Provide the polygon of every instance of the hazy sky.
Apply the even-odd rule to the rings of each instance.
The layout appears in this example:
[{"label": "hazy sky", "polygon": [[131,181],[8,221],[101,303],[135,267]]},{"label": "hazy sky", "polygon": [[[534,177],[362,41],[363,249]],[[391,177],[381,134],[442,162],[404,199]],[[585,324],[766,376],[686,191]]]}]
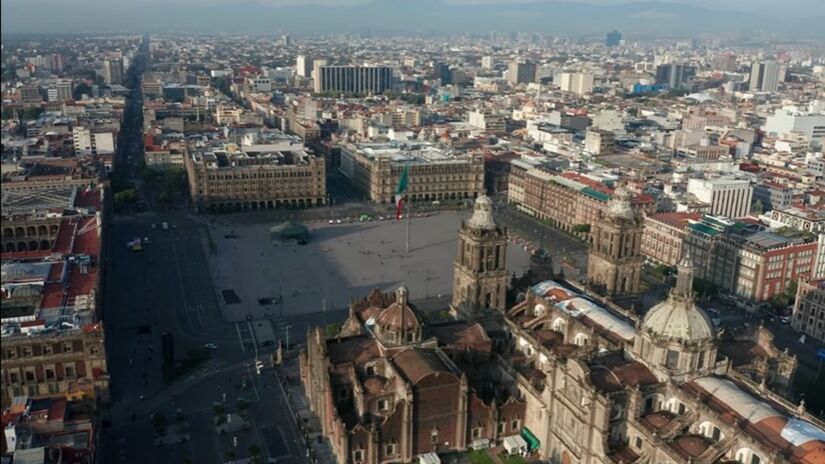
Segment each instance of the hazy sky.
[{"label": "hazy sky", "polygon": [[[407,10],[400,17],[418,16],[419,21],[426,26],[427,14],[426,7],[414,11],[420,0],[1,0],[3,32],[97,32],[110,31],[173,30],[178,20],[182,30],[186,28],[193,29],[202,25],[205,32],[221,26],[227,29],[219,32],[244,32],[244,23],[253,24],[263,16],[271,18],[271,28],[290,27],[313,33],[311,15],[317,14],[320,6],[361,6],[368,3],[391,3],[393,8]],[[785,30],[794,30],[793,18],[800,18],[800,26],[809,29],[813,18],[825,18],[825,0],[575,0],[557,0],[574,4],[615,5],[630,3],[653,5],[657,3],[673,3],[710,9],[738,11],[751,16],[742,18],[732,15],[714,15],[713,21],[723,24],[723,20],[732,27],[747,28],[754,15],[767,19],[762,26],[773,30],[772,18],[781,18]],[[518,13],[525,3],[537,3],[543,0],[441,0],[442,2],[471,9],[473,5],[511,5],[514,13]],[[279,19],[278,6],[287,6],[290,10],[300,9],[306,22],[292,21],[288,14]],[[631,29],[637,24],[625,17],[624,27]],[[339,23],[331,26],[340,27],[358,19],[344,19]],[[329,30],[330,25],[321,24],[322,31]],[[585,26],[588,20],[586,15],[580,20]],[[573,16],[572,20],[578,24],[580,16]],[[392,24],[375,24],[388,28]],[[638,15],[639,22],[645,17]],[[645,25],[638,23],[641,30]],[[610,14],[623,14],[619,11]]]}]

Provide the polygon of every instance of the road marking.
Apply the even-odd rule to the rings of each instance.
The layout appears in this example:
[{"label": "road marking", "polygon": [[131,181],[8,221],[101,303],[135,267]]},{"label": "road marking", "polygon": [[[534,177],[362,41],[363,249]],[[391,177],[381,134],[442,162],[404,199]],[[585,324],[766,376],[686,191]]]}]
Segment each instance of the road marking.
[{"label": "road marking", "polygon": [[242,351],[246,351],[246,349],[244,345],[244,340],[241,334],[240,329],[240,323],[236,322],[235,325],[238,336],[240,346],[242,349]]}]

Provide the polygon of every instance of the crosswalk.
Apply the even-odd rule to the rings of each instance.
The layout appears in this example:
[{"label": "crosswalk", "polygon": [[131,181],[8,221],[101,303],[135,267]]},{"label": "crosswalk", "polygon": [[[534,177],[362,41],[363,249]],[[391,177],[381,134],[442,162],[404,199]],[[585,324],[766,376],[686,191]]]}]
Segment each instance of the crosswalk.
[{"label": "crosswalk", "polygon": [[226,361],[219,359],[212,359],[203,364],[189,374],[183,381],[190,382],[195,381],[202,378],[219,373],[221,368],[227,364]]}]

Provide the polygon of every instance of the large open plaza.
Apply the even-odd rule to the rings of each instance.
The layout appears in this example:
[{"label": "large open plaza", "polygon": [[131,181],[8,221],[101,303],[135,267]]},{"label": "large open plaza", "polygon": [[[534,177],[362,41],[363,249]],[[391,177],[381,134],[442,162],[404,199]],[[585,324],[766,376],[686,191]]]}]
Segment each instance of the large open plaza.
[{"label": "large open plaza", "polygon": [[[452,265],[456,252],[457,230],[462,219],[460,212],[446,211],[431,216],[412,218],[410,226],[410,252],[406,251],[406,220],[396,221],[392,219],[334,224],[308,223],[309,241],[303,246],[293,240],[282,242],[270,239],[270,228],[278,224],[264,223],[242,225],[219,216],[211,219],[209,230],[211,237],[211,267],[217,287],[224,291],[232,290],[241,301],[232,305],[222,300],[226,320],[242,320],[248,315],[257,318],[272,314],[292,315],[344,308],[351,299],[365,296],[372,288],[391,289],[403,284],[409,287],[412,301],[449,295],[452,287]],[[513,245],[508,248],[507,265],[509,271],[520,275],[528,267],[529,255],[522,246]],[[272,301],[258,301],[263,298]]]}]

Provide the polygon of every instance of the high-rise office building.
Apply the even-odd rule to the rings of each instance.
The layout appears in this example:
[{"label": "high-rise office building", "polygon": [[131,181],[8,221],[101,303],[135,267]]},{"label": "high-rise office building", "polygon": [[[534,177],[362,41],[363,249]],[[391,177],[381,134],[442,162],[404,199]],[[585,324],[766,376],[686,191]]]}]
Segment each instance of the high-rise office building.
[{"label": "high-rise office building", "polygon": [[104,61],[103,72],[104,82],[110,85],[123,83],[123,61],[119,57],[114,59],[108,59]]},{"label": "high-rise office building", "polygon": [[310,77],[313,70],[313,59],[304,55],[298,55],[296,62],[296,72],[298,76],[303,77]]},{"label": "high-rise office building", "polygon": [[747,216],[751,208],[753,189],[748,180],[728,178],[719,178],[715,179],[689,179],[686,192],[693,195],[700,201],[709,205],[709,214],[725,216],[731,218],[737,218]]},{"label": "high-rise office building", "polygon": [[719,55],[714,59],[713,64],[713,69],[715,70],[727,72],[732,72],[736,71],[737,67],[736,55],[731,52],[726,52]]},{"label": "high-rise office building", "polygon": [[614,47],[620,44],[622,38],[622,34],[616,30],[607,33],[606,36],[605,45],[608,47]]},{"label": "high-rise office building", "polygon": [[571,73],[567,72],[559,74],[559,86],[561,90],[575,93],[579,95],[583,95],[591,92],[593,87],[594,79],[593,74],[579,72],[577,73]]},{"label": "high-rise office building", "polygon": [[666,86],[672,89],[684,88],[690,86],[696,74],[696,67],[687,65],[674,63],[658,65],[656,71],[656,85]]},{"label": "high-rise office building", "polygon": [[507,75],[507,79],[510,84],[514,84],[531,83],[535,81],[536,69],[536,65],[532,63],[520,61],[512,61],[509,66]]},{"label": "high-rise office building", "polygon": [[328,92],[326,91],[349,93],[368,93],[379,94],[392,88],[392,68],[384,66],[319,66],[315,68],[314,82],[315,92]]},{"label": "high-rise office building", "polygon": [[290,36],[285,34],[281,36],[281,41],[283,46],[290,46],[291,44],[291,40]]},{"label": "high-rise office building", "polygon": [[494,61],[493,57],[488,55],[481,58],[481,65],[483,69],[492,69],[494,62]]},{"label": "high-rise office building", "polygon": [[435,78],[440,79],[442,85],[452,84],[452,72],[448,64],[439,62],[434,65],[434,72]]},{"label": "high-rise office building", "polygon": [[772,60],[761,62],[754,62],[751,66],[749,85],[750,91],[772,92],[776,91],[780,82],[784,81],[784,70],[779,62]]},{"label": "high-rise office building", "polygon": [[65,59],[63,55],[58,53],[49,55],[48,66],[50,71],[57,74],[62,73],[65,65]]}]

